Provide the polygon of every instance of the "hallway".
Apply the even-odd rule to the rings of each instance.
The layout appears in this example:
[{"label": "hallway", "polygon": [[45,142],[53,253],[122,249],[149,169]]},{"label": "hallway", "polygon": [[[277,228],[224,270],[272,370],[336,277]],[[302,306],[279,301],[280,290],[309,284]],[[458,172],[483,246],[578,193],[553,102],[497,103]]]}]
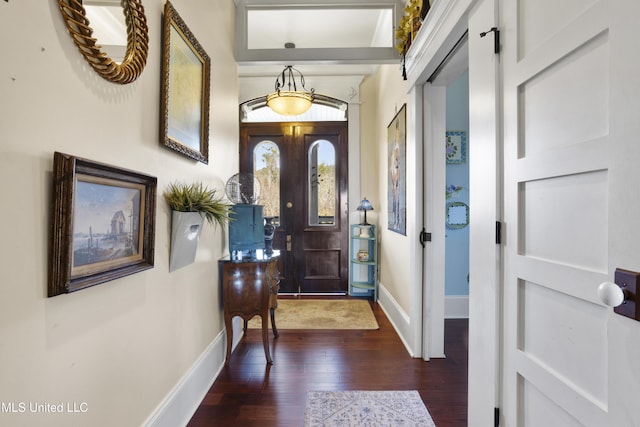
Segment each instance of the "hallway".
[{"label": "hallway", "polygon": [[250,426],[299,427],[303,425],[306,392],[313,390],[418,390],[424,402],[438,427],[458,427],[467,425],[467,379],[468,321],[464,319],[445,320],[445,345],[446,359],[434,359],[428,362],[409,357],[406,349],[379,305],[373,303],[373,311],[381,329],[372,331],[354,330],[330,331],[280,330],[280,337],[274,341],[270,336],[274,364],[270,367],[265,364],[260,331],[251,329],[233,353],[230,364],[223,369],[188,425],[192,427],[219,426]]}]

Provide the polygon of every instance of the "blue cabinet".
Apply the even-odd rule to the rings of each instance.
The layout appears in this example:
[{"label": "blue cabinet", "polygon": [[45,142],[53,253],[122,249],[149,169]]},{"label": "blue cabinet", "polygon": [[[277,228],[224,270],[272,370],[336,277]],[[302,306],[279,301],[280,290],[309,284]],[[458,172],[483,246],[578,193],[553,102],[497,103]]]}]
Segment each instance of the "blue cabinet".
[{"label": "blue cabinet", "polygon": [[256,249],[264,249],[265,245],[263,209],[262,205],[234,204],[231,210],[230,217],[231,219],[228,224],[229,234],[229,249],[232,254],[235,251],[241,251],[250,255],[254,253]]},{"label": "blue cabinet", "polygon": [[378,297],[378,292],[377,275],[378,271],[376,229],[374,225],[369,225],[365,226],[353,223],[350,227],[350,279],[349,294],[352,296],[371,296],[375,302]]}]

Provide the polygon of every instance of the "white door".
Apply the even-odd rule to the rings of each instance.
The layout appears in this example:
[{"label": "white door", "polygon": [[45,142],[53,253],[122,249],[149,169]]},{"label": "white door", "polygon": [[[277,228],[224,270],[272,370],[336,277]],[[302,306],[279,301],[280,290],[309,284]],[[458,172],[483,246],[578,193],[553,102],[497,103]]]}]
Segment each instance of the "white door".
[{"label": "white door", "polygon": [[619,427],[640,425],[640,323],[616,314],[598,300],[596,289],[601,282],[612,281],[616,267],[640,272],[640,72],[638,23],[640,19],[639,0],[505,0],[501,1],[504,93],[504,147],[506,244],[504,248],[504,290],[503,305],[502,426],[603,426]]}]

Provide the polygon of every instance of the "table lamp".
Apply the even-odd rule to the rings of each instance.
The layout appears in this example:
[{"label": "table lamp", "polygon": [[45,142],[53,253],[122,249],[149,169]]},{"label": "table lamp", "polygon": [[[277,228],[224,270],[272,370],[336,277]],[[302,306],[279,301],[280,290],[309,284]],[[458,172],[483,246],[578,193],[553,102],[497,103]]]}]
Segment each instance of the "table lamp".
[{"label": "table lamp", "polygon": [[360,237],[370,237],[370,225],[367,221],[367,211],[374,210],[371,204],[365,196],[360,203],[357,208],[358,211],[364,211],[364,216],[363,221],[360,225]]}]

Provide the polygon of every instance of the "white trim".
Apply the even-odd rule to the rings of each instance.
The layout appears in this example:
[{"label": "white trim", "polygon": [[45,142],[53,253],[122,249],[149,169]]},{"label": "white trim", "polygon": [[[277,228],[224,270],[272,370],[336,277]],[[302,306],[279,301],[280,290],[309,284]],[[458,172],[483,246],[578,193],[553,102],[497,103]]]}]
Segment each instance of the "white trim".
[{"label": "white trim", "polygon": [[360,117],[361,111],[358,97],[358,102],[350,102],[348,110],[348,171],[348,209],[349,215],[348,219],[350,224],[359,222],[360,216],[357,207],[363,195],[361,194],[360,171],[360,125],[361,127]]},{"label": "white trim", "polygon": [[451,296],[445,296],[445,319],[469,319],[469,295],[453,295]]},{"label": "white trim", "polygon": [[[470,169],[470,205],[475,210],[470,220],[469,251],[470,255],[468,367],[468,413],[469,427],[493,425],[495,416],[493,408],[500,407],[502,412],[505,408],[500,402],[500,377],[501,283],[501,270],[502,266],[501,245],[495,244],[495,221],[502,220],[502,164],[500,120],[502,115],[501,108],[500,58],[492,52],[493,38],[479,37],[480,33],[494,26],[498,27],[498,0],[484,0],[476,2],[469,12],[469,134],[474,136],[473,143],[469,145]],[[505,419],[501,416],[501,424]]]},{"label": "white trim", "polygon": [[411,357],[416,357],[417,352],[408,344],[413,341],[411,335],[411,331],[410,318],[407,314],[388,291],[384,285],[380,282],[378,292],[378,303],[386,315]]},{"label": "white trim", "polygon": [[424,84],[464,33],[467,28],[466,12],[476,0],[451,0],[449,1],[437,1],[431,8],[421,28],[412,44],[406,57],[405,65],[407,73],[407,80],[410,87]]},{"label": "white trim", "polygon": [[[215,338],[164,399],[142,425],[146,427],[167,427],[186,426],[223,368],[226,354],[226,333],[223,329]],[[233,319],[234,341],[231,347],[235,348],[242,337],[242,320],[239,316]]]},{"label": "white trim", "polygon": [[[420,352],[413,349],[409,343],[414,341],[412,334],[413,331],[410,318],[388,291],[382,283],[379,283],[378,298],[379,296],[378,303],[386,315],[411,357],[420,357]],[[434,358],[445,358],[444,352],[430,355]],[[416,319],[418,322],[422,319]]]},{"label": "white trim", "polygon": [[425,171],[423,199],[419,201],[424,210],[426,232],[432,233],[431,241],[426,243],[426,249],[423,254],[424,275],[423,282],[416,285],[424,287],[424,320],[423,347],[425,348],[424,361],[444,354],[444,329],[445,243],[445,195],[442,190],[446,185],[446,176],[445,147],[441,142],[446,130],[446,87],[430,85],[423,85],[423,92],[424,147],[423,166]]},{"label": "white trim", "polygon": [[[409,249],[408,258],[409,264],[412,268],[411,277],[417,278],[411,287],[411,304],[409,308],[410,320],[412,318],[410,334],[412,340],[410,345],[413,350],[413,357],[421,357],[426,360],[430,355],[431,348],[425,348],[423,341],[423,335],[430,333],[429,325],[422,321],[425,315],[423,300],[426,298],[425,289],[422,285],[423,279],[423,265],[421,261],[425,252],[418,239],[412,240],[412,244]],[[416,178],[407,180],[407,194],[414,194],[418,201],[423,193],[423,181],[422,177],[423,171],[423,144],[420,143],[422,134],[422,119],[423,109],[422,92],[413,87],[410,93],[410,105],[415,106],[407,110],[407,130],[406,176]],[[415,208],[407,211],[407,235],[417,236],[424,225],[424,214],[422,204],[416,203]]]}]

